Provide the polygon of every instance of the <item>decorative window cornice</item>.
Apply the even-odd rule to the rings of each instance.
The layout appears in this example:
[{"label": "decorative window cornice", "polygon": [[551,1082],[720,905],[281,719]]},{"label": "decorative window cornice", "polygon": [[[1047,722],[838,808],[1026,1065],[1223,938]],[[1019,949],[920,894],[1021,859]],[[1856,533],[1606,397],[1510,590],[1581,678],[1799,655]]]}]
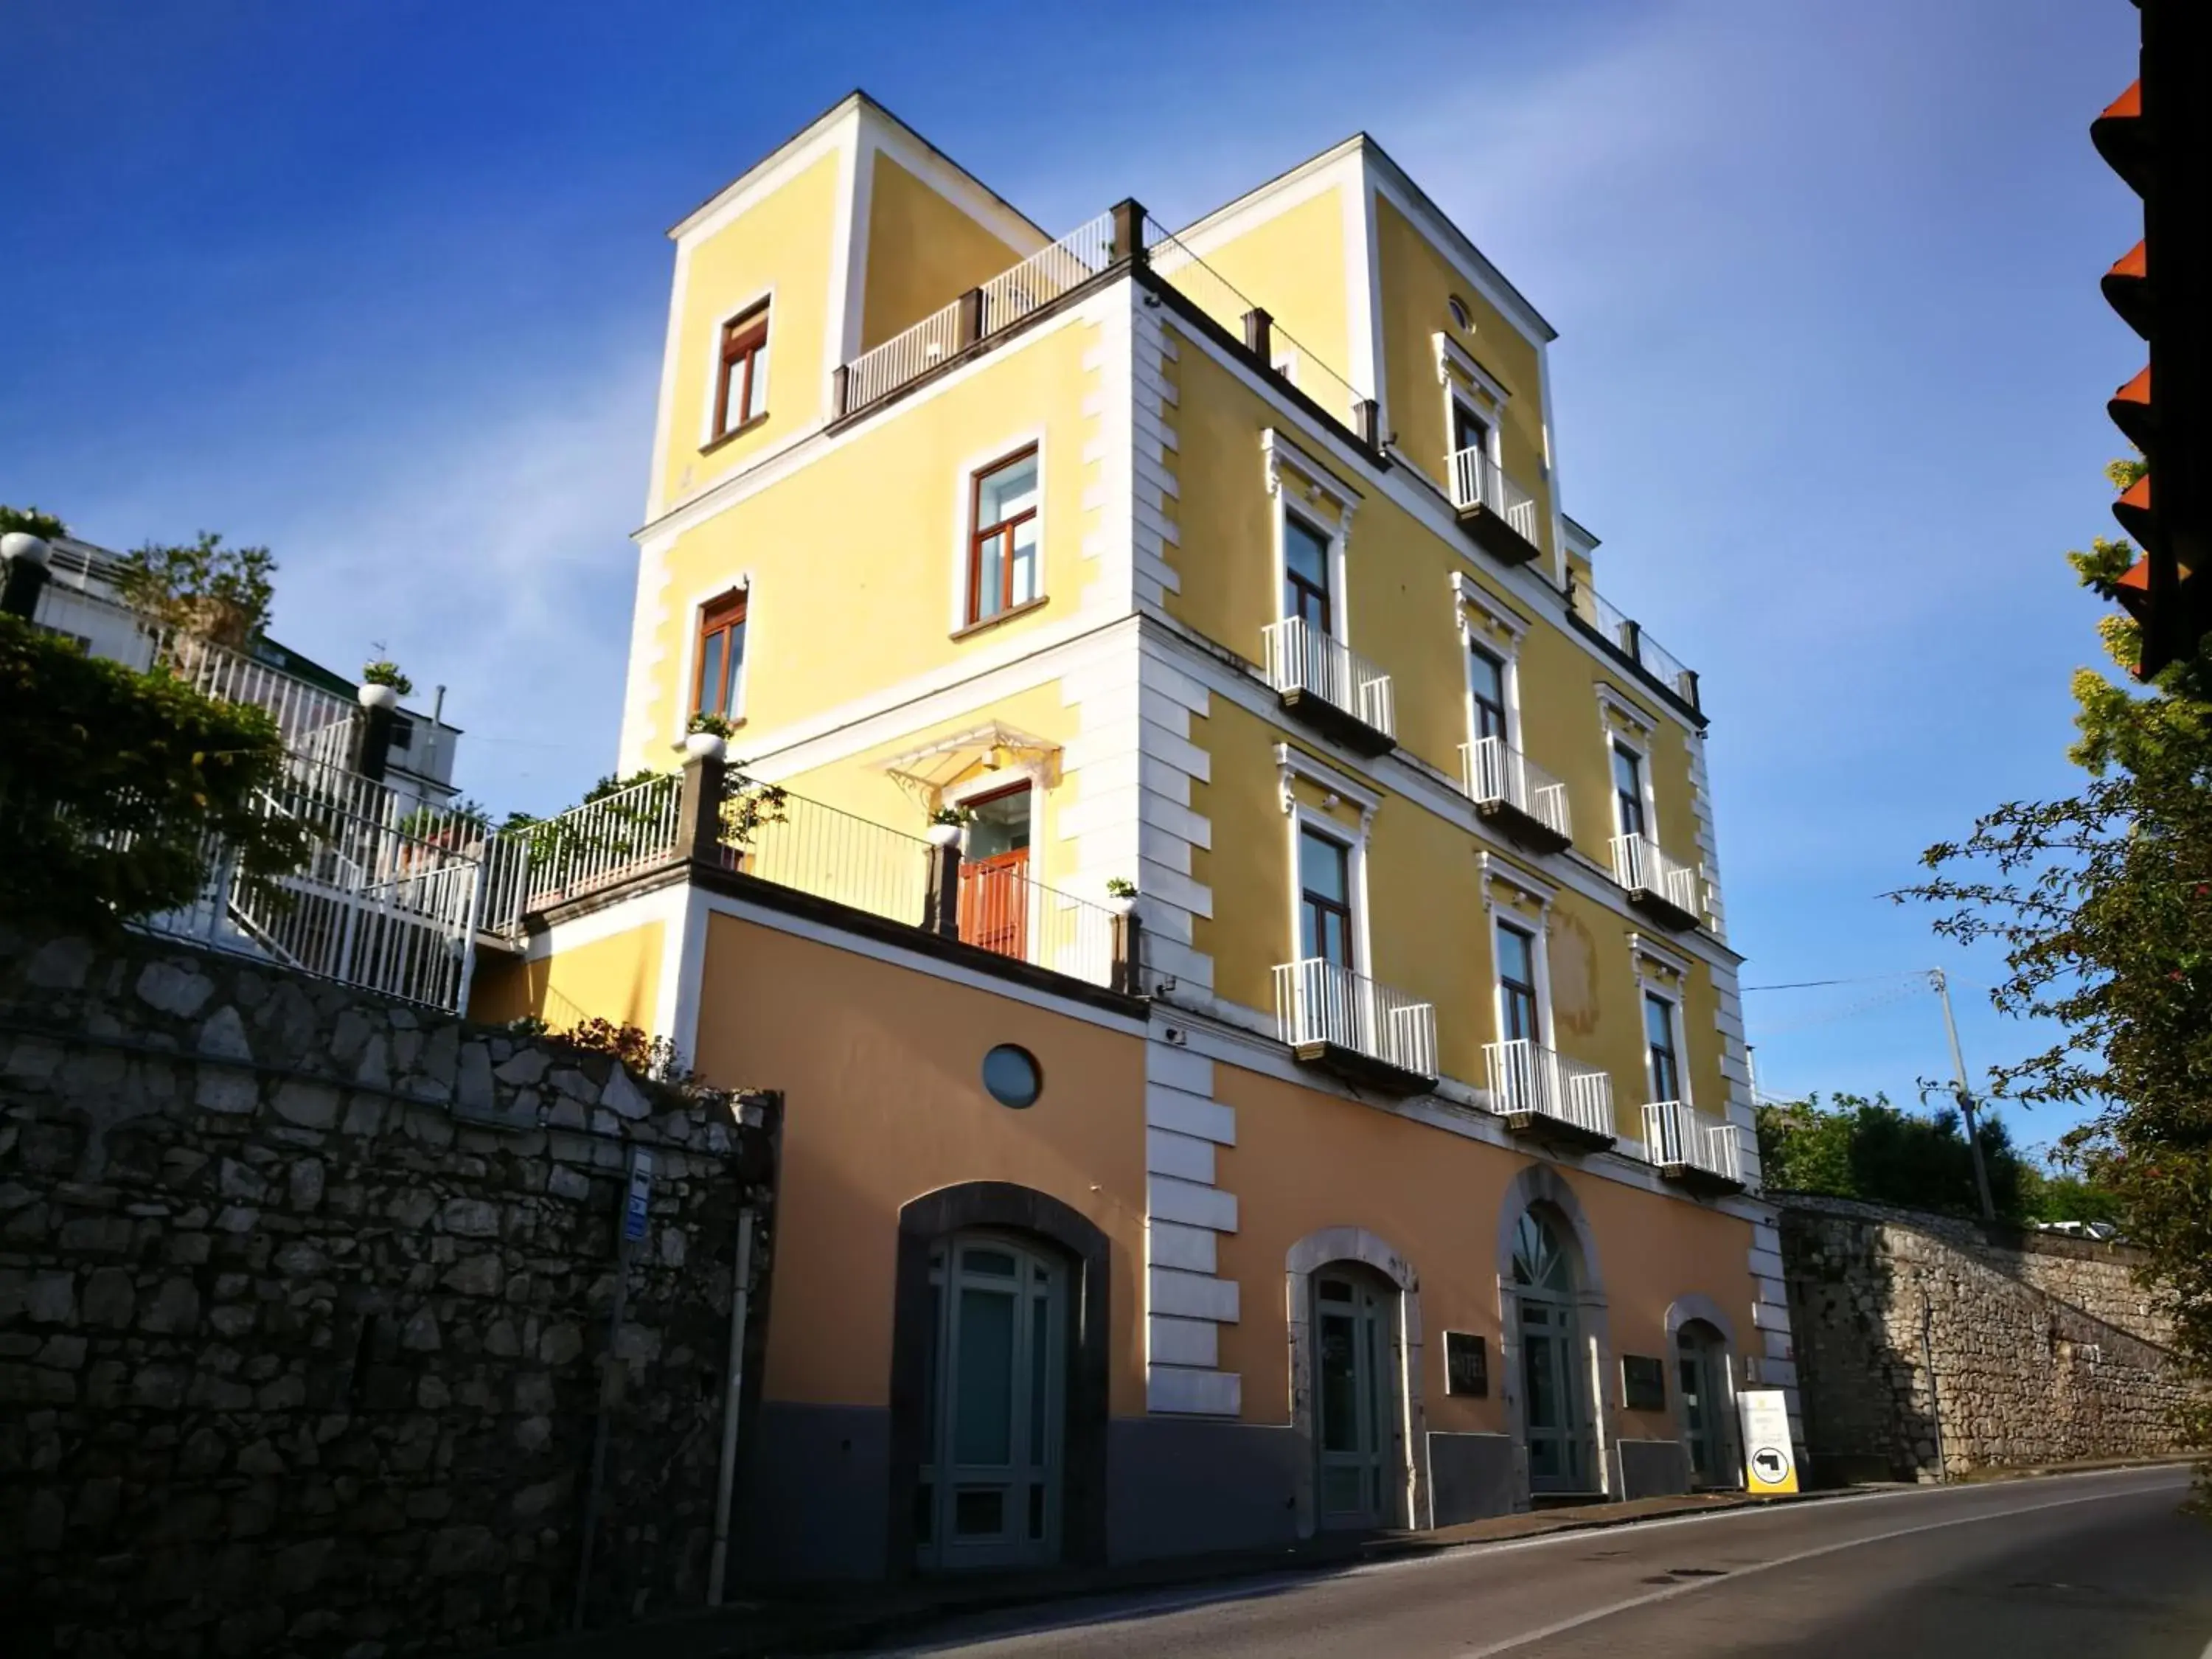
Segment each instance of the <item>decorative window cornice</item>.
[{"label": "decorative window cornice", "polygon": [[1261,439],[1267,490],[1272,498],[1284,496],[1286,470],[1297,476],[1289,482],[1291,494],[1308,510],[1326,516],[1333,510],[1338,530],[1346,529],[1362,494],[1275,428],[1264,430]]},{"label": "decorative window cornice", "polygon": [[1478,852],[1477,857],[1486,889],[1492,881],[1506,886],[1532,900],[1540,908],[1547,909],[1558,894],[1558,889],[1525,872],[1492,851],[1486,849]]},{"label": "decorative window cornice", "polygon": [[1629,728],[1633,734],[1648,742],[1656,732],[1656,719],[1609,684],[1601,681],[1594,685],[1602,719],[1609,724],[1616,722]]},{"label": "decorative window cornice", "polygon": [[1639,963],[1647,962],[1685,981],[1691,977],[1692,965],[1689,960],[1646,934],[1632,932],[1628,936],[1632,954]]},{"label": "decorative window cornice", "polygon": [[1502,384],[1484,368],[1458,342],[1440,330],[1433,334],[1439,384],[1449,387],[1455,384],[1468,387],[1486,398],[1497,410],[1504,410],[1510,397]]},{"label": "decorative window cornice", "polygon": [[1496,628],[1509,635],[1516,646],[1530,627],[1530,621],[1488,592],[1467,573],[1455,571],[1449,576],[1455,597],[1462,604],[1481,613]]},{"label": "decorative window cornice", "polygon": [[1334,768],[1288,744],[1277,743],[1274,757],[1279,773],[1280,804],[1285,815],[1294,814],[1298,805],[1293,787],[1294,780],[1302,779],[1334,797],[1353,805],[1360,812],[1363,836],[1370,825],[1381,801],[1380,795]]}]

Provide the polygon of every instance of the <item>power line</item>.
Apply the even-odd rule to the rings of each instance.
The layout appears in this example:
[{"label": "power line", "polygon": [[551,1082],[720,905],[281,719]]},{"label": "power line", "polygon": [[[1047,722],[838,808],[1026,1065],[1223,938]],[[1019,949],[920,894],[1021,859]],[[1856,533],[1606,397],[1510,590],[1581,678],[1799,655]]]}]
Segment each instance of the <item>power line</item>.
[{"label": "power line", "polygon": [[1925,980],[1930,969],[1915,969],[1875,975],[1780,983],[1770,985],[1741,987],[1741,991],[1744,993],[1803,989],[1877,982],[1908,977]]}]

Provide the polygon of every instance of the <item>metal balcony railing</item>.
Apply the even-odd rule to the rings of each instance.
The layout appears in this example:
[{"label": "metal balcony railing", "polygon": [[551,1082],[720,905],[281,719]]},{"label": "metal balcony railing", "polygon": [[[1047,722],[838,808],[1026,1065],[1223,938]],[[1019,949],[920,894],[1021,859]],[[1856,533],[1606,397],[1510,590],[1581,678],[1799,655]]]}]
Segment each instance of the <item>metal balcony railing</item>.
[{"label": "metal balcony railing", "polygon": [[1342,642],[1308,624],[1303,618],[1287,618],[1263,629],[1265,672],[1268,685],[1279,693],[1297,693],[1315,696],[1389,738],[1395,738],[1394,699],[1390,678]]},{"label": "metal balcony railing", "polygon": [[1499,803],[1514,807],[1562,837],[1572,837],[1565,785],[1529,761],[1499,738],[1491,736],[1461,746],[1463,786],[1469,797],[1479,805]]},{"label": "metal balcony railing", "polygon": [[839,416],[850,414],[897,391],[977,342],[1008,328],[1107,269],[1115,258],[1112,214],[1098,216],[845,365],[840,375]]},{"label": "metal balcony railing", "polygon": [[1577,580],[1571,584],[1570,602],[1575,614],[1659,684],[1695,709],[1700,707],[1697,674],[1654,641],[1639,623],[1620,611],[1586,583]]},{"label": "metal balcony railing", "polygon": [[222,701],[261,707],[274,718],[286,748],[327,765],[343,766],[350,763],[355,725],[362,714],[357,702],[210,641],[189,634],[177,633],[156,639],[153,654],[155,664],[203,694]]},{"label": "metal balcony railing", "polygon": [[1451,500],[1455,509],[1464,512],[1477,507],[1497,515],[1529,545],[1540,548],[1540,513],[1535,496],[1513,481],[1482,449],[1472,447],[1453,453],[1449,459]]},{"label": "metal balcony railing", "polygon": [[1616,881],[1625,890],[1650,892],[1702,922],[1705,917],[1702,879],[1698,871],[1668,856],[1646,835],[1630,835],[1611,837],[1610,847]]},{"label": "metal balcony railing", "polygon": [[1423,1078],[1438,1075],[1435,1006],[1324,959],[1310,958],[1274,967],[1273,979],[1279,1036],[1292,1048],[1322,1044],[1352,1051]]},{"label": "metal balcony railing", "polygon": [[1611,1079],[1607,1073],[1566,1058],[1534,1041],[1522,1039],[1486,1044],[1483,1052],[1492,1110],[1502,1117],[1533,1114],[1555,1119],[1591,1133],[1610,1138],[1615,1135]]},{"label": "metal balcony railing", "polygon": [[1739,1133],[1735,1126],[1675,1100],[1645,1104],[1642,1109],[1647,1159],[1656,1166],[1696,1169],[1729,1182],[1741,1182]]}]

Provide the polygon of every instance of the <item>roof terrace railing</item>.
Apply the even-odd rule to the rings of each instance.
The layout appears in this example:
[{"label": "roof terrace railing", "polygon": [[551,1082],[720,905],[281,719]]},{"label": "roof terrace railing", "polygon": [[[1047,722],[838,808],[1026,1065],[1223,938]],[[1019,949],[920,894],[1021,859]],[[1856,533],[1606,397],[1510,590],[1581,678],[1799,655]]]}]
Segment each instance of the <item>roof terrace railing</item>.
[{"label": "roof terrace railing", "polygon": [[1699,708],[1698,675],[1652,639],[1640,624],[1609,603],[1586,582],[1577,580],[1571,583],[1570,603],[1575,614],[1620,652],[1694,710]]}]

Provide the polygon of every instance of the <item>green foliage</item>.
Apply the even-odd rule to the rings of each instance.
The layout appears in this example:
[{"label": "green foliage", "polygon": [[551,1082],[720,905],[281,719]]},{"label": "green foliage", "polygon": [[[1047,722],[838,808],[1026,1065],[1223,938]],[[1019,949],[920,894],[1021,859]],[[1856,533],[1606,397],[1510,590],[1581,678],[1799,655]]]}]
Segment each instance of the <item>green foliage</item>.
[{"label": "green foliage", "polygon": [[362,680],[363,684],[389,686],[403,697],[412,694],[415,684],[396,663],[387,659],[380,659],[365,664],[362,670]]},{"label": "green foliage", "polygon": [[33,507],[19,508],[0,503],[0,534],[24,532],[50,542],[68,534],[67,527],[62,520]]},{"label": "green foliage", "polygon": [[708,711],[696,711],[690,716],[685,729],[687,733],[708,732],[726,739],[733,735],[737,727],[725,716]]},{"label": "green foliage", "polygon": [[[2196,658],[2172,665],[2141,689],[2084,667],[2074,675],[2076,739],[2069,753],[2087,775],[2076,794],[2052,801],[2007,803],[1981,818],[1965,841],[1931,847],[1923,857],[1931,878],[1897,896],[1937,906],[1936,931],[1962,942],[1991,941],[2003,950],[2010,974],[1991,999],[2002,1012],[2051,1019],[2064,1029],[2059,1042],[1994,1073],[1997,1091],[2020,1100],[2087,1104],[2095,1115],[2061,1145],[2093,1184],[2112,1194],[2125,1215],[2130,1239],[2149,1253],[2144,1283],[2171,1303],[2179,1352],[2212,1381],[2212,649],[2200,644]],[[2082,583],[2104,593],[2133,554],[2124,544],[2102,544],[2069,557]],[[2141,660],[2134,622],[2109,615],[2099,629],[2112,665],[2125,671]],[[2199,1444],[2212,1445],[2212,1399],[2187,1424]],[[2120,463],[2111,474],[2117,486],[2131,483],[2139,463]]]},{"label": "green foliage", "polygon": [[1114,877],[1107,879],[1104,885],[1109,896],[1115,898],[1133,898],[1138,896],[1138,889],[1134,882],[1126,878]]},{"label": "green foliage", "polygon": [[2102,1188],[2086,1176],[2068,1173],[2050,1173],[2030,1168],[2023,1170],[2023,1206],[2028,1218],[2039,1222],[2071,1222],[2106,1224],[2125,1232],[2125,1213],[2118,1195]]},{"label": "green foliage", "polygon": [[216,702],[162,674],[145,675],[86,655],[70,641],[12,617],[0,616],[0,910],[64,927],[99,927],[154,915],[191,902],[206,881],[211,837],[225,842],[246,874],[274,874],[296,868],[306,854],[306,836],[295,825],[257,811],[257,794],[280,777],[283,751],[275,724],[264,710]]},{"label": "green foliage", "polygon": [[203,531],[191,545],[146,544],[126,555],[120,562],[116,584],[125,601],[159,626],[200,636],[234,648],[242,648],[266,628],[273,591],[275,561],[266,547],[226,547],[220,535]]},{"label": "green foliage", "polygon": [[[1767,1187],[1970,1216],[1980,1213],[1971,1152],[1957,1111],[1947,1108],[1925,1115],[1906,1113],[1879,1096],[1873,1098],[1845,1094],[1824,1109],[1817,1095],[1802,1103],[1760,1106],[1755,1116],[1763,1178]],[[2009,1218],[2026,1218],[2024,1168],[2002,1121],[1985,1119],[1978,1127],[1996,1212]]]}]

